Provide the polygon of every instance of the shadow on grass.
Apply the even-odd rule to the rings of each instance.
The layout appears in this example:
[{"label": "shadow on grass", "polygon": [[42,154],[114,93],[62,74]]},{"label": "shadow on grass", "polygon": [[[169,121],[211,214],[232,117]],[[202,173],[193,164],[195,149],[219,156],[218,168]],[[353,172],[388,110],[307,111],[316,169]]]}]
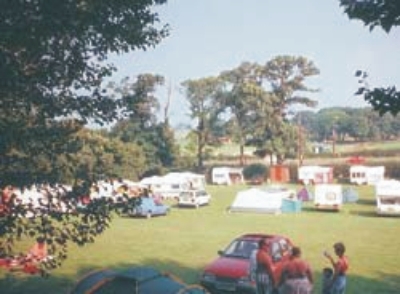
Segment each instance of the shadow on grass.
[{"label": "shadow on grass", "polygon": [[[0,284],[1,294],[41,294],[46,293],[53,294],[68,294],[79,281],[90,273],[105,269],[122,270],[139,266],[151,267],[162,272],[171,274],[184,283],[190,285],[199,284],[199,274],[201,273],[201,269],[188,267],[171,260],[166,260],[162,261],[155,259],[149,259],[140,264],[120,263],[112,266],[101,268],[93,266],[88,266],[80,268],[76,274],[72,276],[60,276],[52,272],[48,278],[43,278],[39,276],[32,276],[20,273],[0,272]],[[148,293],[151,294],[162,294],[162,292],[158,293]]]},{"label": "shadow on grass", "polygon": [[[68,294],[77,282],[91,272],[103,269],[110,269],[119,270],[137,266],[147,266],[166,273],[172,274],[188,285],[199,284],[199,275],[202,269],[198,268],[192,268],[181,264],[173,260],[167,260],[147,259],[141,265],[125,263],[121,263],[105,268],[101,268],[88,266],[79,269],[76,275],[66,277],[53,275],[46,279],[34,276],[12,276],[7,274],[4,276],[0,276],[0,288],[2,294],[22,294],[26,293],[33,294],[51,293],[58,294]],[[346,293],[357,293],[370,294],[383,293],[388,294],[393,293],[399,293],[400,285],[400,275],[383,272],[378,272],[378,279],[367,278],[351,274],[348,277],[348,285]],[[321,293],[321,273],[315,270],[315,282],[314,293]],[[164,294],[163,293],[151,293],[149,294]]]},{"label": "shadow on grass", "polygon": [[313,213],[324,214],[328,213],[329,214],[338,214],[342,213],[340,211],[330,210],[323,210],[315,208],[315,207],[310,206],[306,207],[308,206],[302,208],[303,213],[304,212]]},{"label": "shadow on grass", "polygon": [[362,205],[368,205],[375,206],[376,204],[376,200],[374,199],[358,199],[356,203]]},{"label": "shadow on grass", "polygon": [[349,213],[353,215],[355,215],[365,217],[376,218],[380,216],[378,215],[377,215],[375,211],[356,210],[351,210]]},{"label": "shadow on grass", "polygon": [[400,218],[400,215],[396,214],[381,215],[379,214],[375,211],[356,210],[355,210],[351,210],[349,213],[353,215],[362,216],[362,217],[379,218]]}]

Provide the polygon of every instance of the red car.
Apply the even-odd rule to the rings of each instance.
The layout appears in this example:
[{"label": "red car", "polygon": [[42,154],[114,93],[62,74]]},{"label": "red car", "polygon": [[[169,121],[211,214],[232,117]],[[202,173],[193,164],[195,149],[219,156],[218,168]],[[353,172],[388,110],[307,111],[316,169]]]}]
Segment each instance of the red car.
[{"label": "red car", "polygon": [[225,250],[218,251],[219,257],[206,266],[200,278],[200,284],[212,293],[256,293],[256,286],[254,272],[250,268],[250,257],[254,250],[258,248],[258,243],[261,238],[267,238],[270,244],[270,250],[273,263],[273,269],[275,281],[280,278],[283,263],[289,258],[289,254],[293,244],[289,239],[283,236],[262,234],[245,234],[234,239]]}]

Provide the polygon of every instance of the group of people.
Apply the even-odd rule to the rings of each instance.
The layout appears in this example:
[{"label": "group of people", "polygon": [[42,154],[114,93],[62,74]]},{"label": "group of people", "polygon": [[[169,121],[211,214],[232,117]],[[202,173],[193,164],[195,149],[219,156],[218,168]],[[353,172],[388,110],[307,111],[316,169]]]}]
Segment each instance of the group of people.
[{"label": "group of people", "polygon": [[[290,258],[284,263],[281,271],[274,271],[274,267],[269,250],[269,241],[264,238],[259,241],[259,247],[255,254],[256,270],[255,276],[257,288],[257,294],[306,294],[313,293],[314,278],[310,266],[301,256],[301,251],[300,247],[293,247],[290,254]],[[346,287],[346,273],[349,267],[348,259],[345,255],[345,246],[342,242],[338,242],[333,245],[334,252],[338,259],[335,260],[333,256],[327,252],[324,252],[324,256],[328,259],[331,267],[323,268],[322,294],[344,294]]]}]

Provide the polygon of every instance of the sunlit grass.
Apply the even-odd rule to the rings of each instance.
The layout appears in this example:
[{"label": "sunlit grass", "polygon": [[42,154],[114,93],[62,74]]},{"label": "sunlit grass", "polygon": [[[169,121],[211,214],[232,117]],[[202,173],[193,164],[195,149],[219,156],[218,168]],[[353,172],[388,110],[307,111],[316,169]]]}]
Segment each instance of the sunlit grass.
[{"label": "sunlit grass", "polygon": [[262,214],[229,213],[225,210],[232,202],[237,191],[246,186],[228,187],[209,186],[208,190],[214,196],[211,205],[196,210],[173,207],[170,216],[149,219],[115,218],[110,229],[93,244],[80,248],[71,248],[69,258],[63,267],[53,272],[51,278],[44,280],[38,277],[14,276],[1,271],[0,292],[5,294],[18,293],[67,293],[79,277],[92,270],[103,268],[120,268],[135,265],[146,265],[175,274],[188,283],[197,283],[202,268],[217,255],[217,250],[223,248],[237,235],[250,232],[276,233],[288,236],[303,249],[303,257],[312,265],[316,279],[316,293],[320,293],[320,272],[323,267],[328,265],[321,252],[326,249],[332,251],[332,244],[341,239],[347,246],[351,264],[349,279],[348,293],[397,293],[400,288],[400,274],[398,244],[400,244],[400,218],[376,216],[373,191],[372,187],[352,187],[358,191],[360,199],[357,203],[347,203],[339,213],[319,212],[314,210],[311,202],[305,203],[302,213],[273,215]]}]

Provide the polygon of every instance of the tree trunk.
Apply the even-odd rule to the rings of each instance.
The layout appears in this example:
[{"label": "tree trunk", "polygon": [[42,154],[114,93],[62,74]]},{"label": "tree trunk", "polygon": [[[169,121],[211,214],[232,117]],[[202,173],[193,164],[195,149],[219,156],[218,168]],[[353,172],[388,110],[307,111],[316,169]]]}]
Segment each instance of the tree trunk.
[{"label": "tree trunk", "polygon": [[242,144],[240,144],[240,166],[244,166],[245,162],[244,157],[244,145]]}]

